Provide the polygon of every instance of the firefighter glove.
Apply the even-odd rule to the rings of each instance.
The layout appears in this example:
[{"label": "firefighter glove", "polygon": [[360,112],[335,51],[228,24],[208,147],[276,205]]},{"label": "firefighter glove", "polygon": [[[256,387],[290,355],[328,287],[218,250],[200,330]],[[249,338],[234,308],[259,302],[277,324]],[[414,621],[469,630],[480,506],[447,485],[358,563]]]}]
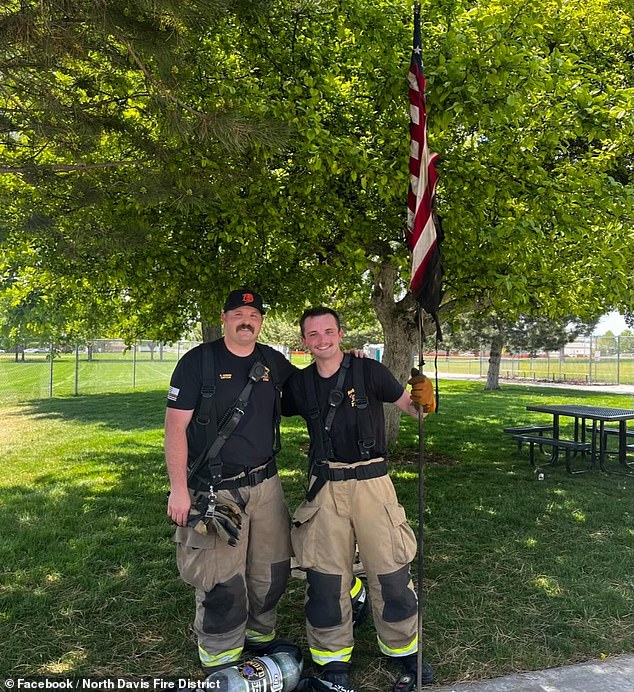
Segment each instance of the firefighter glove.
[{"label": "firefighter glove", "polygon": [[421,407],[424,413],[433,413],[436,409],[436,403],[433,384],[431,380],[424,375],[419,374],[413,376],[408,380],[408,384],[411,385],[411,400],[419,407]]},{"label": "firefighter glove", "polygon": [[208,526],[214,528],[220,538],[225,541],[231,546],[236,546],[242,526],[242,518],[238,505],[228,500],[223,500],[223,502],[215,506],[212,517],[208,520]]}]

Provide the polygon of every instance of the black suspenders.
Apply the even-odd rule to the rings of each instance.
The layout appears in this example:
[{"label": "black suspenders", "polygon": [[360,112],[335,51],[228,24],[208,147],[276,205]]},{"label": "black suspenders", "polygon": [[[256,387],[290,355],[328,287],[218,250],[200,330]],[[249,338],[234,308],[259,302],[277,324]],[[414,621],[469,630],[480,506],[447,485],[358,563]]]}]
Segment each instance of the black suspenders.
[{"label": "black suspenders", "polygon": [[267,372],[261,360],[263,360],[268,369],[275,392],[275,398],[272,423],[274,428],[273,458],[280,450],[281,388],[277,371],[272,358],[266,358],[266,350],[256,343],[255,354],[258,359],[253,365],[248,375],[247,383],[232,406],[224,413],[220,422],[218,419],[215,394],[216,388],[216,356],[217,342],[212,342],[207,348],[203,347],[201,355],[202,379],[199,407],[194,419],[195,423],[205,429],[205,448],[191,465],[187,475],[190,480],[198,473],[205,461],[208,461],[211,485],[218,485],[222,476],[222,464],[219,457],[221,448],[240,422],[252,391],[254,384],[262,379]]},{"label": "black suspenders", "polygon": [[[344,399],[343,386],[347,370],[352,367],[357,427],[355,431],[358,437],[359,461],[368,460],[375,445],[375,440],[365,388],[362,360],[345,354],[341,365],[336,383],[328,398],[328,410],[323,425],[316,392],[313,367],[306,369],[303,374],[309,412],[307,422],[311,440],[311,452],[309,462],[309,482],[312,475],[317,476],[307,495],[307,500],[311,501],[330,478],[332,474],[328,468],[328,460],[334,460],[334,454],[330,432],[337,409]],[[364,473],[359,474],[356,469],[349,469],[356,472],[348,477],[360,478]],[[385,474],[383,469],[379,475]]]},{"label": "black suspenders", "polygon": [[194,421],[205,428],[206,440],[207,446],[211,445],[214,441],[217,435],[217,416],[215,399],[216,381],[215,352],[216,346],[216,342],[212,342],[207,348],[202,347],[201,360],[202,358],[202,383],[200,395],[200,405]]},{"label": "black suspenders", "polygon": [[321,413],[317,399],[313,367],[305,372],[305,378],[307,399],[309,410],[308,426],[311,433],[312,449],[311,464],[321,464],[325,463],[334,456],[331,439],[329,434],[336,411],[344,399],[343,386],[346,374],[350,366],[350,355],[346,354],[343,359],[335,386],[329,394],[328,401],[329,410],[322,426]]},{"label": "black suspenders", "polygon": [[355,392],[357,415],[358,437],[358,443],[360,459],[365,460],[371,458],[371,453],[376,443],[365,388],[365,384],[363,374],[363,365],[362,360],[354,357],[352,370],[353,376],[353,384]]}]

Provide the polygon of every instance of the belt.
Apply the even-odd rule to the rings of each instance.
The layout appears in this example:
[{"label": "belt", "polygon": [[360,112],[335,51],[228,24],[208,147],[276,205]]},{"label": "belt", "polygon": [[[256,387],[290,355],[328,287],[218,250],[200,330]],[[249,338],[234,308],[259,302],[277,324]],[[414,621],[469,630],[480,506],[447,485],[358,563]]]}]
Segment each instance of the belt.
[{"label": "belt", "polygon": [[233,489],[243,487],[255,487],[265,480],[269,479],[277,474],[276,460],[272,460],[264,466],[248,472],[243,476],[236,478],[224,479],[217,485],[218,489]]},{"label": "belt", "polygon": [[317,475],[325,474],[327,479],[331,481],[338,481],[354,479],[359,480],[365,480],[380,477],[387,474],[387,465],[385,461],[381,461],[348,468],[344,467],[329,467],[318,473]]},{"label": "belt", "polygon": [[373,463],[350,467],[332,467],[324,465],[319,465],[313,469],[312,474],[316,479],[307,491],[306,500],[311,502],[327,481],[339,481],[355,479],[358,480],[366,480],[387,475],[387,465],[385,461],[381,461]]}]

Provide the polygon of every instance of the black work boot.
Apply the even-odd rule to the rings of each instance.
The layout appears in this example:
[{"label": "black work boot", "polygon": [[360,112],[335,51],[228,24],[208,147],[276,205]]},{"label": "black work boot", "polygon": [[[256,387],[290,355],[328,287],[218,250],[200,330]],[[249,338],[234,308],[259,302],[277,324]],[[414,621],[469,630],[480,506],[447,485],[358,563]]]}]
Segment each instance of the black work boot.
[{"label": "black work boot", "polygon": [[266,642],[253,642],[246,640],[244,648],[250,654],[261,656],[284,652],[291,654],[295,658],[297,662],[303,661],[303,655],[300,647],[282,638],[276,638]]},{"label": "black work boot", "polygon": [[[393,692],[411,692],[416,689],[417,675],[417,654],[413,654],[399,659],[402,664],[404,671],[396,681],[393,687]],[[434,678],[434,673],[430,664],[424,660],[422,661],[421,680],[422,686],[433,684]]]},{"label": "black work boot", "polygon": [[350,682],[350,664],[342,662],[334,662],[323,666],[319,666],[317,676],[301,680],[297,690],[306,692],[310,691],[317,692],[355,692]]}]

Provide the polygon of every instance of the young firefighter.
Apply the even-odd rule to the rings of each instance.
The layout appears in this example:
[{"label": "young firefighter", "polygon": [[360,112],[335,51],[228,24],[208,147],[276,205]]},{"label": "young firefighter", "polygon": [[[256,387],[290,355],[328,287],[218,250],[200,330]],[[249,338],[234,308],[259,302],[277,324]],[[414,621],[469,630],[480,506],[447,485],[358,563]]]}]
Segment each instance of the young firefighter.
[{"label": "young firefighter", "polygon": [[[383,364],[373,360],[350,357],[341,351],[342,332],[338,315],[330,308],[318,307],[305,311],[300,322],[302,340],[315,359],[312,365],[294,374],[287,384],[283,401],[283,414],[290,415],[300,414],[306,420],[310,438],[309,469],[310,478],[307,499],[294,514],[291,536],[296,558],[307,573],[305,608],[308,644],[316,672],[315,678],[306,678],[298,689],[322,691],[353,692],[350,681],[350,662],[354,644],[349,589],[356,542],[366,572],[379,649],[382,653],[401,662],[404,670],[394,689],[403,692],[416,689],[418,605],[410,574],[410,562],[415,557],[417,543],[386,470],[386,442],[383,402],[391,403],[407,414],[418,418],[418,405],[426,413],[435,411],[435,403],[432,382],[419,376],[413,384],[411,397]],[[431,666],[424,662],[421,683],[428,684],[434,680]]]},{"label": "young firefighter", "polygon": [[[167,513],[178,526],[175,535],[178,569],[183,580],[195,588],[196,611],[194,623],[201,665],[207,674],[241,660],[244,648],[257,655],[286,649],[301,658],[299,649],[275,636],[276,606],[286,587],[290,569],[289,516],[275,462],[278,445],[280,408],[279,389],[295,369],[282,354],[257,342],[265,313],[260,295],[247,289],[230,292],[221,315],[224,338],[195,347],[181,358],[171,377],[165,422],[165,452],[170,488]],[[213,455],[206,452],[215,443]]]}]

